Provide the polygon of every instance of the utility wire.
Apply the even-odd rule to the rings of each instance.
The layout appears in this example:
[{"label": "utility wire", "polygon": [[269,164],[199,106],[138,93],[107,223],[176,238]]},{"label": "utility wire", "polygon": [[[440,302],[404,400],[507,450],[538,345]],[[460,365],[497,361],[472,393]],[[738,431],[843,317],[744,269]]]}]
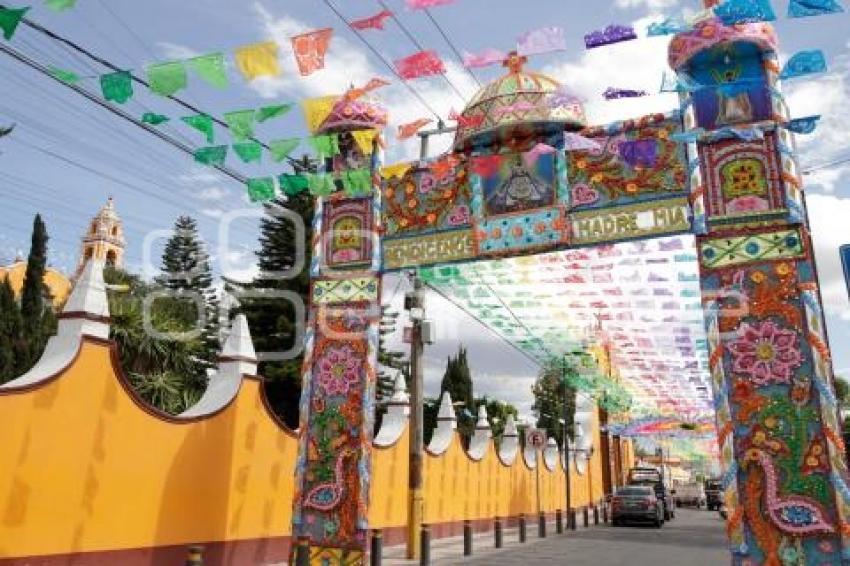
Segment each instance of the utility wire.
[{"label": "utility wire", "polygon": [[[461,65],[477,84],[479,88],[483,88],[483,85],[473,71],[465,66],[463,62],[463,57],[442,27],[433,16],[429,9],[425,8],[424,11],[427,17],[437,29],[456,57]],[[383,0],[379,1],[383,4]]]},{"label": "utility wire", "polygon": [[[384,0],[377,0],[378,4],[386,11],[390,13],[393,20],[403,33],[416,47],[420,52],[426,50],[423,46],[401,21],[396,15],[395,12],[389,9]],[[441,76],[460,99],[465,103],[466,99],[452,81],[448,77],[444,72]]]},{"label": "utility wire", "polygon": [[[95,54],[76,43],[62,36],[27,18],[22,18],[21,23],[69,47],[111,70],[117,72],[128,72],[133,81],[149,89],[150,86],[148,82],[132,73],[113,64],[109,61]],[[165,97],[192,112],[209,116],[218,125],[229,130],[229,125],[224,121],[204,111],[183,99],[174,95],[169,95]],[[249,139],[261,144],[268,151],[269,145],[253,137]],[[293,164],[296,160],[287,157],[288,163]],[[51,74],[47,71],[48,75],[54,78]],[[217,167],[230,176],[230,174]],[[1,3],[0,7],[6,7]],[[102,102],[95,98],[98,103]],[[240,174],[240,178],[245,179]],[[154,131],[146,127],[150,131]]]},{"label": "utility wire", "polygon": [[[121,109],[102,100],[90,92],[76,85],[62,81],[53,75],[47,68],[15,49],[5,44],[0,44],[0,51],[8,55],[22,63],[40,72],[60,84],[72,90],[105,109],[139,127],[191,156],[194,156],[194,149],[149,125],[142,122]],[[247,180],[243,175],[224,165],[213,165],[216,169],[240,183],[244,184]]]},{"label": "utility wire", "polygon": [[364,37],[362,33],[351,25],[351,24],[330,0],[323,0],[324,3],[358,38],[384,65],[394,76],[398,78],[422,105],[432,114],[436,117],[438,121],[442,121],[441,117],[415,89],[403,78],[399,74],[393,65]]},{"label": "utility wire", "polygon": [[833,167],[850,161],[850,157],[846,157],[831,161],[814,165],[807,168],[802,171],[802,175],[809,175],[814,172],[824,169]]}]

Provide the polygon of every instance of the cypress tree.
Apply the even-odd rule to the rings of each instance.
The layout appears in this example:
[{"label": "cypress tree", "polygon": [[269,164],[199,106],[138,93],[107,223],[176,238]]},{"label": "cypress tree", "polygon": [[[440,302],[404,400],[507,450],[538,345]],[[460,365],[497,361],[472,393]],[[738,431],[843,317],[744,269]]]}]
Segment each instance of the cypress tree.
[{"label": "cypress tree", "polygon": [[405,383],[409,383],[409,362],[404,352],[388,350],[386,336],[395,332],[398,313],[390,310],[387,304],[381,306],[381,320],[379,330],[379,343],[377,359],[380,368],[377,376],[376,393],[376,402],[379,408],[389,401],[394,391],[396,372],[400,371],[404,375]]},{"label": "cypress tree", "polygon": [[16,377],[19,368],[21,352],[21,334],[22,322],[20,310],[16,300],[14,292],[8,279],[4,278],[0,284],[0,385]]},{"label": "cypress tree", "polygon": [[51,325],[52,315],[50,320],[44,320],[46,310],[50,310],[44,298],[49,297],[44,281],[47,259],[47,250],[48,236],[46,227],[39,214],[34,217],[30,251],[27,263],[21,296],[22,338],[26,346],[26,352],[23,356],[23,367],[18,369],[27,370],[35,364],[41,354],[48,338],[53,332],[55,325]]},{"label": "cypress tree", "polygon": [[[175,222],[173,234],[166,243],[162,257],[161,268],[162,274],[157,280],[158,284],[172,291],[199,294],[203,300],[206,322],[202,331],[200,358],[204,360],[207,367],[213,367],[219,351],[217,297],[212,282],[212,276],[208,255],[198,234],[197,223],[191,216],[180,216]],[[194,328],[201,313],[197,312],[198,306],[193,297],[188,296],[184,299],[177,298],[165,301],[170,307],[176,318],[182,321],[187,328]]]},{"label": "cypress tree", "polygon": [[441,393],[448,391],[451,396],[452,402],[462,404],[457,407],[458,429],[467,437],[471,434],[475,423],[475,402],[473,394],[473,383],[468,364],[466,348],[460,345],[456,356],[447,358],[447,366],[441,384]]},{"label": "cypress tree", "polygon": [[[245,284],[229,281],[227,287],[240,305],[239,310],[246,315],[259,359],[258,373],[264,377],[265,391],[273,411],[290,427],[295,429],[298,425],[303,353],[290,360],[263,359],[263,353],[280,353],[299,346],[295,343],[298,325],[305,329],[306,321],[297,319],[297,313],[292,302],[274,297],[264,298],[258,295],[264,290],[296,292],[307,308],[309,299],[312,224],[315,204],[311,194],[303,192],[285,199],[277,199],[264,205],[267,216],[261,219],[258,258],[260,273],[252,282]],[[299,216],[304,226],[304,240],[301,247],[305,255],[303,269],[293,277],[286,279],[271,276],[270,273],[289,271],[297,264],[297,229],[290,220],[274,212],[280,207],[288,209]],[[240,295],[243,290],[247,295]]]}]

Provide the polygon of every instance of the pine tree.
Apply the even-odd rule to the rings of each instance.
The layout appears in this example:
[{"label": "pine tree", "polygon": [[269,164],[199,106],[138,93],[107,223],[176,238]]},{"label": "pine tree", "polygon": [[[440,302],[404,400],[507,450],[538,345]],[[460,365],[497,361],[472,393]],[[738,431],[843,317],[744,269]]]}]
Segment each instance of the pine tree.
[{"label": "pine tree", "polygon": [[[228,281],[227,289],[240,305],[239,311],[246,315],[256,350],[260,359],[258,373],[263,376],[266,395],[274,412],[289,426],[295,429],[298,425],[303,353],[290,360],[263,360],[262,352],[271,353],[284,352],[300,346],[296,342],[298,325],[305,329],[306,321],[297,319],[297,312],[292,302],[276,297],[264,298],[258,295],[264,291],[287,291],[298,294],[306,308],[309,300],[312,226],[315,203],[311,194],[304,193],[273,201],[265,205],[267,216],[260,221],[260,248],[257,254],[260,273],[254,281],[246,284]],[[301,247],[305,255],[302,271],[287,280],[269,276],[275,272],[287,272],[297,265],[297,233],[292,221],[275,213],[281,207],[290,210],[300,217],[304,228],[304,240]]]},{"label": "pine tree", "polygon": [[[55,324],[50,323],[53,319],[49,304],[44,300],[50,297],[44,282],[47,259],[47,250],[48,236],[46,227],[39,214],[34,217],[30,251],[27,263],[21,296],[22,338],[26,346],[26,351],[22,353],[22,363],[19,369],[25,371],[32,367],[41,355],[47,340],[55,329]],[[43,319],[48,315],[48,320]]]},{"label": "pine tree", "polygon": [[448,391],[453,402],[458,404],[457,414],[458,428],[467,438],[473,433],[476,418],[474,412],[476,408],[473,393],[473,386],[471,374],[468,366],[467,351],[463,346],[459,346],[457,356],[448,358],[447,365],[441,384],[441,394]]},{"label": "pine tree", "polygon": [[553,358],[545,363],[532,389],[535,400],[531,409],[538,414],[536,426],[547,431],[550,437],[554,437],[559,446],[563,447],[564,425],[560,420],[564,418],[564,413],[566,408],[567,431],[570,437],[574,436],[574,428],[573,424],[576,407],[576,390],[569,385],[569,377],[578,371],[574,364],[562,358]]},{"label": "pine tree", "polygon": [[15,295],[8,278],[4,278],[0,284],[0,385],[18,376],[22,342],[21,338],[22,320],[20,310],[16,300]]},{"label": "pine tree", "polygon": [[[157,279],[157,283],[167,289],[181,293],[196,293],[203,297],[205,322],[201,337],[202,348],[200,354],[207,367],[214,367],[219,350],[218,300],[213,286],[209,257],[199,236],[196,222],[191,216],[180,216],[175,222],[173,233],[164,247],[161,266],[162,275]],[[184,322],[185,329],[194,328],[201,314],[197,312],[198,306],[193,296],[163,301],[169,304],[175,316]]]}]

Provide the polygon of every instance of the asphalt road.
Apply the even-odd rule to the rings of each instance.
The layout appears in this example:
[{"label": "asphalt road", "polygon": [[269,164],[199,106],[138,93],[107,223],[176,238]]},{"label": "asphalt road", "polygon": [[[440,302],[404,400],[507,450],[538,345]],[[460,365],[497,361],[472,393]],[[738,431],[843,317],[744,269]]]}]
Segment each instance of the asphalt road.
[{"label": "asphalt road", "polygon": [[[601,526],[572,533],[566,537],[554,535],[542,541],[487,554],[478,558],[472,557],[456,562],[470,565],[505,566],[520,565],[525,566],[562,564],[572,566],[716,566],[726,564],[730,561],[723,524],[717,512],[678,509],[674,520],[668,522],[660,529],[642,526],[613,527]],[[440,561],[441,564],[448,564],[454,561]]]}]

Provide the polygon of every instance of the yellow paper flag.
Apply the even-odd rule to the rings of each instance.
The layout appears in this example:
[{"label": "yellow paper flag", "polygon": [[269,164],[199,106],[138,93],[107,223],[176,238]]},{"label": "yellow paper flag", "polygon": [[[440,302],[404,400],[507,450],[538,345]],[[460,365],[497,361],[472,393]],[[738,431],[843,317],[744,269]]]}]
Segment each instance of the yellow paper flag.
[{"label": "yellow paper flag", "polygon": [[278,45],[271,41],[242,46],[236,49],[235,54],[235,61],[238,68],[247,81],[251,81],[261,76],[277,76],[281,74],[278,58]]},{"label": "yellow paper flag", "polygon": [[352,136],[363,154],[368,155],[372,154],[373,150],[373,142],[378,134],[378,130],[358,130],[351,132]]},{"label": "yellow paper flag", "polygon": [[340,97],[336,95],[325,96],[303,100],[301,104],[305,119],[306,124],[310,133],[315,134],[319,127],[330,114],[335,104]]},{"label": "yellow paper flag", "polygon": [[396,177],[403,177],[412,167],[412,163],[398,163],[382,167],[379,172],[384,179],[390,179]]}]

